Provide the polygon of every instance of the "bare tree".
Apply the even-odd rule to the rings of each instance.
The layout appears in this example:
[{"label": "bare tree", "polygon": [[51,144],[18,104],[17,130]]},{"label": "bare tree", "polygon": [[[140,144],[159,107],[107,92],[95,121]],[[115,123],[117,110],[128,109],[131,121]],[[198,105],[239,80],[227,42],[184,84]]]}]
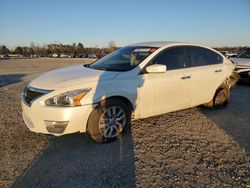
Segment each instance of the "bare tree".
[{"label": "bare tree", "polygon": [[110,52],[111,52],[117,49],[116,45],[114,41],[110,41],[108,44],[108,48],[107,51]]}]

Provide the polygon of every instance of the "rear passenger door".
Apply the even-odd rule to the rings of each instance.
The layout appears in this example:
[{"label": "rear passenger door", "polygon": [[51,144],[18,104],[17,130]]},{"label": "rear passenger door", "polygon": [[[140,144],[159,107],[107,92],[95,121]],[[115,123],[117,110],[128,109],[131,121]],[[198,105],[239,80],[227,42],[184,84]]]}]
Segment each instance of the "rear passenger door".
[{"label": "rear passenger door", "polygon": [[215,52],[206,48],[195,46],[187,46],[187,52],[189,59],[192,72],[192,91],[191,89],[192,100],[191,105],[194,106],[206,103],[212,100],[213,97],[216,90],[219,86],[224,81],[223,64],[223,60],[222,56],[221,56]]}]

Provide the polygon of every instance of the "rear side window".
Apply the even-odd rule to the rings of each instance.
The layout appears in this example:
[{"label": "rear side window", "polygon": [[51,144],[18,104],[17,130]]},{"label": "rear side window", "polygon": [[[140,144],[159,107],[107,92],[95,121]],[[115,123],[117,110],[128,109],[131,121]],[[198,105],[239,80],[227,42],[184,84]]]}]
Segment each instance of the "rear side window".
[{"label": "rear side window", "polygon": [[185,68],[187,67],[186,62],[186,56],[185,47],[179,46],[181,47],[174,47],[167,49],[162,52],[155,58],[153,60],[151,63],[152,64],[162,64],[167,66],[167,70],[173,70]]},{"label": "rear side window", "polygon": [[218,64],[223,63],[223,58],[218,54],[208,49],[200,47],[196,47],[192,46],[193,47],[188,46],[190,47],[187,47],[188,51],[188,53],[190,61],[192,67],[202,66]]}]

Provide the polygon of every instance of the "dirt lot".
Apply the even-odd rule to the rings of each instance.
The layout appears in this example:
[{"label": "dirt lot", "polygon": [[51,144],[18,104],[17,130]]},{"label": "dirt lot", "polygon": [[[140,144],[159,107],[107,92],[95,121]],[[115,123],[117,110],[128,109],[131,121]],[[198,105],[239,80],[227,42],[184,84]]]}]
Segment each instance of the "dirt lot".
[{"label": "dirt lot", "polygon": [[37,134],[28,131],[21,118],[20,95],[25,84],[42,72],[58,67],[81,63],[86,63],[90,60],[76,59],[45,59],[9,60],[0,61],[0,141],[0,187],[57,187],[181,187],[250,187],[250,84],[236,86],[232,91],[230,103],[226,109],[213,111],[200,108],[195,108],[133,122],[130,130],[122,138],[115,142],[107,144],[98,144],[94,142],[85,134],[74,134],[56,138],[52,136]]}]

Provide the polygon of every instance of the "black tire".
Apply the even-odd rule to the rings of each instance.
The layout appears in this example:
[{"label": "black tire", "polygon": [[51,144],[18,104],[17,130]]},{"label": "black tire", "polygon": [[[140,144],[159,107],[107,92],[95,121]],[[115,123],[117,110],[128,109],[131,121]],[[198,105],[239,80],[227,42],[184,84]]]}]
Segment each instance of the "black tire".
[{"label": "black tire", "polygon": [[[225,108],[228,104],[228,103],[230,96],[230,90],[225,86],[223,86],[217,89],[213,98],[210,102],[203,105],[205,108],[212,109],[218,109]],[[220,97],[222,98],[219,103],[218,99]]]},{"label": "black tire", "polygon": [[229,98],[230,96],[230,92],[228,88],[226,87],[222,87],[217,90],[213,99],[213,106],[215,109],[219,109],[224,108],[228,105]]},{"label": "black tire", "polygon": [[[104,142],[109,142],[114,141],[121,135],[130,124],[131,120],[131,110],[123,101],[116,98],[113,98],[102,101],[92,112],[88,120],[87,129],[87,134],[94,140],[99,143]],[[121,132],[118,131],[117,132],[118,135],[112,136],[112,138],[106,137],[105,137],[100,128],[99,125],[102,117],[106,117],[105,112],[106,114],[107,109],[109,109],[112,107],[117,107],[122,109],[125,114],[124,113],[126,122],[125,122]],[[113,128],[112,131],[114,130]]]}]

